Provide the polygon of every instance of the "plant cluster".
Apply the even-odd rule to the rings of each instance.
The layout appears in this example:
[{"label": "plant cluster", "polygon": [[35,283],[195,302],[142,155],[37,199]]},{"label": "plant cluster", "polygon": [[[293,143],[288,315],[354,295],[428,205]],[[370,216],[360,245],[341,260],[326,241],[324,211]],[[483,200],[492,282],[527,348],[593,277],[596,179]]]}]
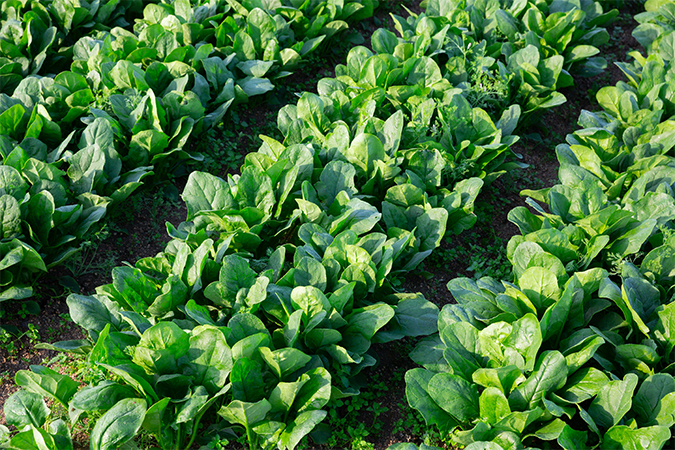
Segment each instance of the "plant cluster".
[{"label": "plant cluster", "polygon": [[[673,84],[675,69],[662,55],[673,47],[664,40],[657,47],[646,45],[648,57],[633,51],[634,62],[619,64],[629,80],[599,90],[597,96],[602,112],[581,112],[578,129],[556,148],[560,164],[559,185],[536,191],[522,191],[535,213],[522,206],[512,210],[508,217],[522,232],[509,241],[506,252],[513,269],[513,280],[457,278],[447,284],[458,304],[445,306],[439,315],[438,334],[426,339],[410,355],[421,366],[406,373],[408,402],[431,423],[452,435],[455,442],[469,449],[545,448],[553,442],[565,449],[589,448],[616,449],[642,448],[656,449],[673,447],[671,429],[675,422],[675,406],[673,292],[675,198],[673,192]],[[647,2],[644,17],[667,17],[673,6],[668,2]]]},{"label": "plant cluster", "polygon": [[202,160],[202,155],[187,152],[189,139],[219,123],[230,106],[274,89],[273,81],[288,75],[326,39],[348,28],[347,21],[356,21],[371,16],[377,0],[284,2],[193,1],[181,0],[159,2],[117,1],[52,0],[48,1],[7,0],[0,8],[0,152],[3,158],[0,208],[5,219],[0,234],[1,300],[30,298],[35,277],[79,250],[84,235],[106,214],[107,209],[124,201],[149,175],[166,176],[187,160]]},{"label": "plant cluster", "polygon": [[[292,449],[326,417],[326,402],[358,394],[366,381],[363,371],[375,363],[370,345],[432,332],[438,319],[438,308],[418,294],[396,293],[389,278],[414,270],[437,248],[446,231],[461,232],[475,224],[474,202],[483,184],[520,165],[510,148],[523,109],[529,114],[565,100],[556,92],[566,56],[546,54],[534,44],[498,57],[488,56],[486,42],[462,35],[461,6],[449,1],[430,4],[426,14],[396,21],[399,36],[381,28],[371,38],[372,49],[356,46],[336,69],[336,78],[320,80],[317,94],[303,93],[296,104],[284,106],[276,118],[283,142],[264,136],[259,151],[248,154],[239,174],[222,179],[207,173],[192,172],[182,195],[189,213],[185,223],[166,226],[172,239],[160,254],[112,270],[112,284],[97,287],[95,296],[70,295],[68,303],[73,320],[87,330],[90,339],[55,343],[51,348],[86,353],[89,363],[107,370],[107,380],[79,389],[57,374],[39,366],[17,373],[16,381],[23,389],[12,397],[5,409],[8,422],[21,428],[8,445],[33,440],[49,448],[68,448],[68,427],[87,417],[95,422],[91,437],[91,449],[115,448],[134,438],[142,430],[153,435],[162,448],[189,448],[205,413],[213,423],[203,435],[213,443],[242,436],[251,448]],[[148,121],[152,135],[164,128],[163,116],[128,112],[158,110],[161,103],[152,90],[137,96],[142,68],[124,62],[127,93],[111,95],[112,115],[125,110],[129,120]],[[489,111],[470,105],[469,68],[496,69],[512,90],[508,101]],[[70,407],[69,423],[51,420],[43,396]],[[468,53],[465,72],[448,62],[458,48]],[[181,96],[198,96],[191,81],[198,71],[183,78]],[[231,93],[224,71],[217,71],[217,92]],[[530,2],[527,7],[551,15],[546,2]],[[141,37],[156,25],[138,21]],[[179,95],[170,82],[161,98]],[[496,9],[512,7],[511,2],[493,1]],[[237,31],[229,58],[236,59]],[[582,36],[596,31],[587,27],[576,30]],[[100,59],[89,58],[94,73]],[[133,49],[137,38],[124,34]],[[580,8],[569,2],[565,14]],[[111,62],[109,76],[120,62]],[[98,108],[99,116],[111,115]]]},{"label": "plant cluster", "polygon": [[649,54],[657,54],[666,60],[670,61],[674,59],[675,55],[672,50],[672,44],[675,37],[673,33],[675,30],[675,8],[673,4],[667,0],[646,0],[645,5],[646,11],[635,16],[635,20],[640,24],[633,32],[633,37],[646,49]]}]

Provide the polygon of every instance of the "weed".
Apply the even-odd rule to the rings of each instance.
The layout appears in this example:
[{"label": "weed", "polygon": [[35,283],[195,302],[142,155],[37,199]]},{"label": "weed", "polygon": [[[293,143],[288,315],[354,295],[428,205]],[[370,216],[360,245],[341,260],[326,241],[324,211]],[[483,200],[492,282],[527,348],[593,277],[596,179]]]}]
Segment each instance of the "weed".
[{"label": "weed", "polygon": [[326,445],[331,448],[344,448],[354,450],[370,450],[374,448],[368,439],[376,438],[382,430],[382,424],[378,417],[387,412],[388,408],[380,406],[378,399],[386,393],[389,389],[386,383],[379,380],[376,374],[369,383],[367,388],[362,391],[360,395],[336,400],[328,404],[328,418],[327,422],[333,432]]},{"label": "weed", "polygon": [[88,236],[87,240],[83,241],[80,246],[80,251],[65,261],[64,265],[73,276],[77,277],[92,273],[105,272],[106,269],[112,269],[117,258],[116,252],[112,252],[103,257],[98,257],[98,248],[101,242],[108,238],[111,232],[111,223],[108,219],[101,226]]},{"label": "weed", "polygon": [[470,76],[470,90],[467,99],[472,106],[480,108],[492,113],[502,110],[504,106],[509,100],[509,89],[508,80],[504,80],[494,71],[481,70],[477,67],[473,67]]},{"label": "weed", "polygon": [[222,439],[215,437],[205,446],[203,446],[199,449],[202,450],[210,449],[217,450],[226,450],[228,445],[229,445],[229,441],[226,439]]},{"label": "weed", "polygon": [[32,347],[39,343],[40,337],[39,331],[38,330],[36,326],[31,323],[28,324],[28,329],[25,333],[26,337],[27,336]]},{"label": "weed", "polygon": [[197,148],[205,157],[203,164],[205,169],[199,169],[218,174],[236,172],[243,163],[246,154],[256,150],[260,143],[258,136],[262,134],[275,138],[281,138],[276,127],[276,111],[269,111],[261,120],[254,123],[241,117],[237,112],[231,111],[227,121],[221,123],[207,131],[200,141]]},{"label": "weed", "polygon": [[90,384],[97,384],[105,379],[105,373],[100,366],[91,364],[87,361],[87,357],[83,355],[68,353],[59,353],[50,359],[43,361],[42,365],[46,366],[62,374],[67,375],[79,382]]},{"label": "weed", "polygon": [[12,358],[18,354],[18,348],[16,344],[16,340],[9,332],[2,328],[0,328],[0,347],[4,348]]},{"label": "weed", "polygon": [[[473,278],[477,279],[487,276],[499,279],[507,279],[511,273],[511,266],[506,255],[506,250],[504,241],[493,233],[484,235],[474,232],[468,233],[463,245],[458,245],[451,248],[439,248],[427,258],[426,264],[439,270],[449,270],[453,261],[467,262],[466,271],[473,272]],[[431,294],[437,294],[434,287]]]},{"label": "weed", "polygon": [[[503,175],[502,184],[507,190],[507,193],[516,194],[525,189],[531,189],[535,190],[545,188],[546,182],[539,177],[535,165],[529,167],[521,170],[508,172]],[[496,191],[491,187],[483,192],[489,197],[489,203],[494,204],[498,202],[504,202],[506,197],[504,196],[502,191]],[[555,155],[551,152],[551,157],[555,159]],[[478,219],[481,220],[480,214]]]},{"label": "weed", "polygon": [[22,302],[16,302],[13,306],[19,308],[16,310],[11,309],[9,313],[6,309],[0,309],[0,318],[9,318],[17,316],[22,319],[26,319],[30,315],[35,315],[39,314],[39,305],[34,301],[24,301]]},{"label": "weed", "polygon": [[487,276],[497,279],[507,279],[511,273],[511,265],[507,258],[505,249],[503,243],[495,243],[485,247],[481,247],[470,243],[471,260],[471,264],[467,267],[467,271],[474,272],[474,278],[477,279]]},{"label": "weed", "polygon": [[222,123],[207,132],[203,140],[203,148],[201,150],[205,155],[204,165],[206,170],[211,173],[234,172],[240,167],[244,160],[244,156],[239,150],[239,142],[247,136],[242,131],[236,132],[232,129],[226,128]]},{"label": "weed", "polygon": [[62,313],[59,315],[60,319],[60,323],[61,325],[65,325],[67,323],[74,323],[70,315],[66,313]]},{"label": "weed", "polygon": [[[12,333],[1,327],[0,328],[0,348],[5,349],[11,358],[17,357],[19,350],[26,347],[22,341],[24,337],[29,341],[30,347],[34,347],[40,340],[40,334],[37,327],[33,324],[29,322],[27,330],[21,333],[17,332]],[[31,363],[28,359],[27,363]]]},{"label": "weed", "polygon": [[406,403],[399,403],[398,406],[402,414],[402,418],[397,421],[394,425],[393,434],[410,434],[416,440],[422,441],[425,445],[432,446],[454,448],[449,435],[444,435],[438,430],[437,426],[428,426],[420,413],[412,408]]}]

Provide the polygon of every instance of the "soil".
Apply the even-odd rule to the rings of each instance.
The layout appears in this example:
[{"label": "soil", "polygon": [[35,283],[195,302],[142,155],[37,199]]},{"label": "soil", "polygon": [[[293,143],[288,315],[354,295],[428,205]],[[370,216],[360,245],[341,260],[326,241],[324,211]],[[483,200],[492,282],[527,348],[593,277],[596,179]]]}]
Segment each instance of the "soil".
[{"label": "soil", "polygon": [[[627,60],[627,52],[640,47],[629,32],[637,25],[631,17],[641,9],[637,2],[627,1],[617,20],[608,27],[611,42],[604,46],[602,55],[609,61],[607,72],[592,78],[576,79],[578,85],[562,90],[568,102],[544,114],[539,123],[512,148],[530,166],[515,173],[504,175],[482,191],[476,203],[478,221],[473,229],[458,236],[446,236],[439,250],[426,261],[424,271],[409,275],[399,287],[406,292],[420,292],[440,307],[454,301],[446,286],[447,282],[458,276],[470,277],[501,272],[505,268],[505,244],[519,229],[507,220],[508,212],[516,206],[528,206],[518,192],[524,189],[539,189],[556,184],[558,167],[554,147],[576,128],[576,122],[581,109],[598,110],[594,97],[598,89],[624,79],[620,70],[612,62]],[[170,184],[156,185],[133,195],[128,207],[109,219],[78,256],[40,279],[33,299],[39,308],[39,315],[28,314],[36,305],[32,303],[5,302],[4,313],[0,309],[0,325],[14,328],[21,337],[0,342],[0,406],[17,389],[13,381],[15,373],[34,364],[47,364],[65,374],[72,362],[57,357],[57,352],[35,348],[35,343],[86,338],[81,330],[69,319],[66,298],[70,292],[91,295],[97,286],[111,282],[111,268],[159,253],[169,239],[165,230],[165,221],[177,225],[186,218],[186,209],[178,194],[184,187],[187,177],[177,177]],[[364,423],[370,434],[366,438],[376,450],[382,450],[397,442],[420,442],[421,437],[415,426],[421,419],[407,406],[403,373],[416,365],[406,356],[417,342],[410,339],[401,342],[374,345],[373,351],[380,362],[366,376],[384,386],[370,391],[370,398],[379,405],[377,414],[370,408],[360,412],[352,423]],[[256,150],[260,141],[247,133],[246,128],[259,128],[276,139],[276,113],[283,105],[295,100],[295,94],[304,90],[315,90],[316,74],[327,77],[334,76],[334,66],[343,62],[351,43],[343,43],[331,48],[317,67],[311,59],[307,69],[283,80],[275,91],[263,99],[258,99],[231,112],[222,127],[234,133],[237,149],[236,162],[241,163],[246,153]],[[391,13],[407,17],[402,5],[419,14],[419,1],[408,0],[404,2],[384,1],[374,17],[352,27],[368,46],[373,30],[383,26],[392,26]],[[223,177],[236,171],[231,167],[222,167],[213,173]],[[483,261],[465,257],[476,252],[476,248],[483,248]],[[337,410],[339,416],[350,415],[347,405]],[[30,325],[36,328],[40,336],[29,337]],[[193,142],[192,149],[203,150],[203,143]],[[5,425],[4,414],[0,414],[0,425]]]}]

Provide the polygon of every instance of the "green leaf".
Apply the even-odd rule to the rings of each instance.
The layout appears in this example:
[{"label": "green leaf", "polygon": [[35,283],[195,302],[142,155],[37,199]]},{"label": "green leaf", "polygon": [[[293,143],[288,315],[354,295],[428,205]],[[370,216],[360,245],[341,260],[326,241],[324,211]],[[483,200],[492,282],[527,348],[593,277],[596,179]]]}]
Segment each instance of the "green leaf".
[{"label": "green leaf", "polygon": [[4,239],[10,239],[21,233],[21,213],[18,201],[13,197],[9,195],[3,195],[0,199],[0,235]]},{"label": "green leaf", "polygon": [[505,136],[511,135],[516,128],[521,114],[521,110],[520,105],[515,104],[511,106],[503,112],[501,117],[497,123],[496,126],[502,131],[502,135]]},{"label": "green leaf", "polygon": [[7,194],[12,196],[17,199],[23,199],[29,188],[28,184],[24,179],[19,171],[13,167],[6,165],[2,165],[0,168],[0,186],[2,186],[2,193],[3,195]]},{"label": "green leaf", "polygon": [[519,286],[539,311],[543,311],[551,305],[558,301],[560,297],[560,291],[556,275],[547,269],[542,267],[530,267],[523,273],[519,279]]},{"label": "green leaf", "polygon": [[229,344],[235,344],[247,337],[252,337],[253,335],[262,334],[267,337],[269,337],[269,332],[260,318],[252,314],[246,313],[237,313],[228,321],[228,328],[230,329],[230,333],[227,338]]},{"label": "green leaf", "polygon": [[274,89],[274,85],[266,78],[259,78],[251,76],[238,81],[238,85],[243,91],[249,97],[257,95],[261,95],[266,93]]},{"label": "green leaf", "polygon": [[307,256],[300,259],[295,266],[294,276],[295,284],[298,286],[312,286],[317,288],[322,291],[326,290],[327,284],[327,277],[325,268],[320,262],[311,257]]},{"label": "green leaf", "polygon": [[438,307],[420,295],[416,295],[410,298],[405,298],[399,301],[395,308],[395,314],[393,320],[389,322],[389,326],[387,330],[378,334],[376,338],[379,338],[381,334],[387,335],[387,331],[397,333],[391,329],[395,327],[401,332],[403,336],[422,336],[430,334],[435,331],[439,315]]},{"label": "green leaf", "polygon": [[199,172],[194,172],[189,175],[188,181],[181,196],[185,202],[188,210],[187,220],[192,220],[199,211],[238,209],[238,205],[235,201],[226,182],[219,178],[207,173]]},{"label": "green leaf", "polygon": [[557,341],[565,326],[573,304],[580,302],[583,298],[584,293],[577,278],[573,278],[565,289],[559,301],[550,306],[543,315],[541,322],[541,329],[545,332],[544,339],[545,341],[552,338]]},{"label": "green leaf", "polygon": [[208,286],[205,290],[206,297],[218,304],[223,304],[223,301],[234,301],[240,289],[244,288],[248,289],[254,285],[257,274],[250,267],[247,260],[237,255],[226,255],[222,260],[222,265],[219,275],[219,281]]},{"label": "green leaf", "polygon": [[226,406],[223,406],[218,412],[224,419],[233,424],[239,424],[249,429],[255,424],[264,420],[267,414],[271,409],[271,405],[265,398],[255,403],[249,403],[235,400]]},{"label": "green leaf", "polygon": [[189,339],[189,348],[187,352],[188,363],[184,373],[193,377],[194,384],[204,386],[212,396],[225,386],[233,366],[232,353],[230,348],[222,331],[215,326],[203,325],[193,329]]},{"label": "green leaf", "polygon": [[144,429],[157,436],[160,436],[163,425],[163,418],[171,398],[169,397],[165,397],[150,406],[145,413],[144,420],[142,426]]},{"label": "green leaf", "polygon": [[100,366],[106,369],[114,375],[119,377],[132,387],[139,393],[154,401],[158,401],[158,396],[154,389],[146,379],[147,375],[142,368],[134,364],[121,364],[114,367],[103,363],[99,363]]},{"label": "green leaf", "polygon": [[330,399],[331,393],[331,376],[329,371],[322,367],[318,367],[305,373],[309,376],[309,379],[301,388],[295,399],[294,406],[298,412],[302,412],[315,409],[321,409],[327,404]]},{"label": "green leaf", "polygon": [[407,169],[418,175],[424,182],[428,191],[433,192],[435,188],[441,185],[443,169],[446,167],[446,162],[440,152],[435,149],[423,150],[425,149],[417,149],[412,155],[408,163]]},{"label": "green leaf", "polygon": [[431,251],[437,248],[440,244],[441,240],[445,234],[448,217],[448,212],[443,208],[432,208],[417,218],[416,223],[416,230],[415,235],[420,241],[419,252]]},{"label": "green leaf", "polygon": [[237,54],[237,58],[241,61],[245,61],[252,60],[256,59],[256,55],[255,46],[253,41],[251,37],[243,30],[239,30],[236,34],[234,40],[234,49]]},{"label": "green leaf", "polygon": [[376,332],[390,321],[394,317],[395,313],[394,309],[389,305],[382,303],[379,303],[362,308],[353,310],[351,314],[346,317],[349,324],[349,328],[358,331],[365,339],[372,339]]},{"label": "green leaf", "polygon": [[497,25],[500,31],[507,37],[509,41],[516,41],[516,35],[519,31],[517,26],[519,22],[509,11],[505,11],[501,9],[498,9],[495,14],[495,18],[497,22]]},{"label": "green leaf", "polygon": [[202,386],[196,386],[186,402],[182,404],[176,416],[176,423],[187,423],[194,420],[198,417],[198,413],[206,406],[209,401],[210,396],[208,391]]},{"label": "green leaf", "polygon": [[261,347],[266,347],[270,345],[270,337],[268,333],[261,332],[243,338],[235,343],[232,347],[232,354],[235,361],[243,357],[258,360],[256,361],[261,361],[258,351]]},{"label": "green leaf", "polygon": [[66,408],[68,403],[78,388],[79,384],[68,376],[60,374],[48,368],[42,366],[32,365],[30,371],[22,370],[16,373],[15,378],[16,384],[23,387],[29,391],[44,397],[49,397],[59,402]]},{"label": "green leaf", "polygon": [[452,369],[453,373],[463,376],[467,380],[472,379],[472,374],[482,366],[483,358],[480,352],[480,347],[479,334],[477,329],[468,323],[464,322],[455,322],[447,325],[440,334],[443,342],[446,346],[444,353],[444,357],[448,364]]},{"label": "green leaf", "polygon": [[263,380],[263,376],[261,364],[246,357],[242,357],[237,359],[233,366],[230,378],[232,385],[233,397],[237,400],[248,401],[253,402],[261,400],[265,395],[265,385]]},{"label": "green leaf", "polygon": [[661,449],[671,436],[670,430],[666,427],[662,426],[655,426],[644,428],[633,429],[624,425],[615,426],[608,430],[603,439],[602,446],[603,450],[657,450]]},{"label": "green leaf", "polygon": [[[9,443],[10,448],[37,450],[52,450],[58,448],[54,437],[45,430],[40,428],[34,428],[32,427],[27,430],[14,435]],[[65,450],[68,447],[64,447]]]},{"label": "green leaf", "polygon": [[282,380],[297,370],[303,368],[311,359],[311,357],[300,350],[293,348],[285,348],[273,351],[266,347],[260,347],[259,351],[264,360],[268,365],[278,379]]},{"label": "green leaf", "polygon": [[137,166],[148,165],[153,156],[163,153],[165,149],[169,146],[169,136],[162,132],[155,130],[143,130],[132,136],[129,148],[128,159]]},{"label": "green leaf", "polygon": [[425,87],[429,87],[443,79],[439,66],[434,60],[426,56],[422,56],[415,61],[407,79],[407,83],[410,85],[419,85]]},{"label": "green leaf", "polygon": [[371,177],[376,166],[374,161],[384,160],[385,156],[384,147],[378,138],[372,134],[362,133],[355,137],[350,146],[344,150],[344,157],[355,166],[358,175],[362,177],[369,178]]},{"label": "green leaf", "polygon": [[429,394],[429,382],[434,376],[433,372],[423,369],[418,368],[407,371],[405,376],[406,388],[406,395],[409,405],[420,412],[428,425],[437,425],[441,431],[449,431],[455,428],[458,424],[456,419],[437,404]]},{"label": "green leaf", "polygon": [[357,191],[355,187],[354,179],[356,171],[353,165],[339,160],[333,160],[326,165],[321,173],[319,181],[316,186],[318,196],[329,205],[333,203],[339,192],[344,191],[351,198]]},{"label": "green leaf", "polygon": [[448,289],[459,304],[470,307],[475,312],[478,317],[485,318],[490,318],[496,316],[503,311],[498,307],[494,296],[481,290],[476,283],[476,281],[468,278],[454,278],[448,282],[447,287]]},{"label": "green leaf", "polygon": [[3,135],[16,137],[15,138],[20,141],[20,134],[24,127],[27,120],[26,109],[20,104],[15,104],[2,112],[0,115],[0,131]]},{"label": "green leaf", "polygon": [[25,390],[20,390],[9,397],[6,401],[4,407],[5,418],[7,423],[20,429],[27,425],[31,425],[39,429],[45,422],[50,412],[50,410],[45,403],[42,396]]},{"label": "green leaf", "polygon": [[[660,373],[648,377],[641,385],[633,400],[634,405],[633,409],[637,414],[639,422],[644,425],[664,425],[670,427],[674,423],[667,423],[674,419],[675,410],[668,408],[673,406],[673,393],[675,393],[675,380],[670,374]],[[663,415],[670,415],[670,420]]]},{"label": "green leaf", "polygon": [[394,54],[395,47],[399,44],[398,40],[395,34],[383,28],[378,28],[373,34],[371,38],[372,47],[375,52],[382,54],[387,54],[391,55]]},{"label": "green leaf", "polygon": [[606,428],[610,428],[616,425],[631,408],[632,403],[633,393],[637,385],[638,378],[635,374],[629,373],[624,378],[624,380],[612,381],[606,384],[598,394],[589,407],[588,412],[595,422],[600,426]]},{"label": "green leaf", "polygon": [[567,383],[562,390],[557,391],[557,395],[566,400],[572,403],[577,404],[596,396],[601,389],[609,382],[609,378],[604,373],[593,367],[585,367],[574,373],[567,381]]},{"label": "green leaf", "polygon": [[509,403],[512,410],[522,411],[535,408],[546,395],[564,386],[567,379],[567,368],[565,360],[561,353],[554,351],[546,351],[540,355],[535,366],[535,370],[526,381],[517,387],[509,396]]},{"label": "green leaf", "polygon": [[525,379],[518,367],[514,365],[511,365],[498,368],[481,368],[474,372],[472,378],[473,382],[485,388],[493,387],[498,389],[506,395],[510,394],[515,386]]},{"label": "green leaf", "polygon": [[508,401],[504,394],[500,389],[493,387],[489,387],[481,393],[479,400],[480,410],[480,415],[481,419],[486,420],[489,425],[494,425],[505,417],[511,413]]},{"label": "green leaf", "polygon": [[80,410],[87,411],[109,410],[121,399],[135,397],[135,391],[128,386],[121,385],[117,383],[106,380],[97,386],[86,387],[75,394],[70,402],[70,406]]},{"label": "green leaf", "polygon": [[[274,65],[274,61],[250,60],[252,61],[245,61],[241,62],[236,66],[246,75],[258,78],[263,78],[273,65]],[[244,90],[249,96],[251,95],[244,88]]]},{"label": "green leaf", "polygon": [[540,428],[532,434],[539,439],[548,441],[555,440],[561,435],[563,431],[567,426],[565,422],[560,419],[554,419],[553,421],[548,423],[541,428]]},{"label": "green leaf", "polygon": [[279,448],[283,450],[291,450],[295,448],[302,438],[315,428],[315,426],[323,420],[327,416],[327,411],[319,410],[301,412],[294,420],[290,422],[282,432],[279,438]]},{"label": "green leaf", "polygon": [[675,424],[675,392],[672,392],[665,395],[656,406],[649,419],[648,425],[651,424],[657,424],[662,426],[671,427]]},{"label": "green leaf", "polygon": [[181,329],[173,322],[161,322],[144,331],[140,341],[135,348],[132,361],[142,367],[149,373],[166,374],[170,374],[178,372],[178,359],[186,355],[190,346],[189,339],[189,335]]},{"label": "green leaf", "polygon": [[238,202],[240,208],[254,207],[267,214],[271,215],[275,202],[274,192],[270,177],[256,166],[247,166],[243,171],[237,184],[237,190],[235,198]]},{"label": "green leaf", "polygon": [[480,416],[479,397],[476,387],[464,379],[456,375],[445,373],[440,373],[435,375],[429,380],[428,389],[428,393],[435,403],[459,421],[465,423],[470,422]]},{"label": "green leaf", "polygon": [[91,333],[93,331],[97,333],[102,331],[106,325],[110,324],[113,330],[119,330],[122,322],[119,313],[119,306],[103,297],[93,296],[83,296],[76,294],[72,294],[67,297],[67,302],[71,316],[74,322],[86,329]]},{"label": "green leaf", "polygon": [[134,437],[142,425],[146,410],[147,404],[144,399],[132,398],[127,398],[119,402],[98,419],[91,433],[90,446],[92,450],[104,450],[117,448]]},{"label": "green leaf", "polygon": [[587,337],[577,344],[570,348],[565,350],[564,354],[566,359],[569,373],[573,373],[593,357],[598,349],[606,342],[602,337],[595,335]]},{"label": "green leaf", "polygon": [[661,295],[658,289],[650,282],[644,279],[635,277],[623,278],[622,293],[624,298],[628,303],[634,312],[638,314],[643,321],[647,321],[657,307],[661,305],[660,297]]},{"label": "green leaf", "polygon": [[588,439],[587,432],[583,431],[579,431],[575,430],[568,425],[566,425],[560,435],[558,436],[557,441],[565,450],[574,450],[578,448],[584,448]]},{"label": "green leaf", "polygon": [[158,294],[156,286],[153,281],[144,274],[138,269],[124,266],[116,267],[112,270],[113,284],[114,289],[119,293],[124,302],[136,312],[141,314],[145,312],[150,304],[153,302]]},{"label": "green leaf", "polygon": [[495,428],[512,432],[518,434],[522,434],[529,425],[541,418],[545,411],[538,407],[534,409],[523,411],[514,411],[496,424]]},{"label": "green leaf", "polygon": [[525,358],[525,365],[524,370],[528,372],[534,368],[538,352],[542,343],[542,338],[541,327],[537,319],[533,314],[529,313],[524,316],[513,323],[511,333],[504,342],[505,346],[513,348]]},{"label": "green leaf", "polygon": [[298,393],[303,386],[309,379],[309,377],[303,375],[295,382],[279,382],[271,393],[269,397],[270,404],[272,405],[272,412],[276,413],[280,412],[284,414],[288,413]]},{"label": "green leaf", "polygon": [[101,118],[96,118],[93,122],[86,127],[81,136],[79,146],[81,148],[85,148],[89,146],[96,145],[103,151],[105,158],[104,170],[105,174],[109,180],[116,178],[120,173],[122,167],[122,163],[115,149],[114,136],[111,124],[108,120]]},{"label": "green leaf", "polygon": [[503,450],[503,447],[494,442],[490,442],[484,441],[486,442],[474,442],[469,445],[464,449],[466,450]]},{"label": "green leaf", "polygon": [[637,253],[642,247],[642,246],[652,233],[657,223],[655,219],[647,219],[625,233],[614,241],[608,252],[614,253],[621,257]]}]

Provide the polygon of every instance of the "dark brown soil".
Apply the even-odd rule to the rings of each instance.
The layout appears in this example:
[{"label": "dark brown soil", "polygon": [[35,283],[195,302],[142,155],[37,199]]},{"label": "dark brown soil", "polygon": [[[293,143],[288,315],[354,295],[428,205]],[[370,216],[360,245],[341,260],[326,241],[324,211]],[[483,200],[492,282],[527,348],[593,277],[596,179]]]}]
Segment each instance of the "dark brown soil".
[{"label": "dark brown soil", "polygon": [[[624,77],[613,62],[627,59],[627,52],[639,46],[629,33],[636,25],[631,16],[640,9],[633,1],[626,6],[616,22],[608,28],[612,40],[601,53],[609,62],[608,71],[594,78],[577,80],[577,86],[563,90],[567,103],[545,114],[538,125],[513,148],[530,167],[502,177],[482,192],[475,206],[479,219],[474,229],[457,236],[447,236],[436,253],[425,263],[424,272],[406,277],[399,288],[408,292],[420,292],[440,307],[454,301],[446,287],[448,281],[458,276],[473,277],[478,274],[501,274],[498,261],[505,261],[505,245],[519,231],[507,219],[508,212],[516,206],[527,206],[519,193],[523,189],[539,189],[556,184],[558,167],[554,147],[576,128],[577,117],[582,109],[598,110],[594,95],[600,87],[616,83]],[[68,319],[65,299],[72,289],[87,296],[94,292],[95,287],[110,282],[110,269],[125,262],[133,264],[137,259],[159,253],[168,240],[164,225],[167,221],[176,225],[186,218],[186,208],[178,196],[187,179],[180,178],[173,180],[176,189],[166,185],[146,190],[129,202],[129,206],[106,223],[96,239],[78,257],[42,278],[36,296],[40,311],[39,315],[25,315],[19,302],[6,302],[4,316],[0,316],[0,325],[15,327],[21,333],[27,332],[30,323],[38,329],[40,341],[50,342],[84,338],[80,329]],[[416,342],[408,341],[375,345],[373,349],[380,363],[367,375],[387,385],[373,394],[374,401],[387,411],[374,416],[373,412],[362,412],[355,420],[367,424],[377,423],[368,439],[377,450],[382,450],[397,442],[420,442],[421,436],[414,433],[414,414],[407,405],[403,373],[415,365],[406,356]],[[279,140],[275,126],[277,110],[295,99],[294,93],[315,89],[316,76],[334,76],[334,65],[343,63],[351,43],[328,48],[321,60],[311,60],[305,69],[282,81],[275,91],[263,100],[256,100],[247,105],[240,105],[228,115],[219,133],[231,132],[239,153],[235,158],[240,165],[246,153],[258,149],[259,138],[248,133],[249,128],[263,129],[265,133]],[[8,343],[0,342],[0,406],[16,388],[13,381],[14,374],[32,364],[43,364],[55,356],[56,352],[36,349],[27,335]],[[386,1],[374,18],[353,26],[369,47],[371,32],[382,26],[391,26],[390,12],[407,17],[402,5],[420,13],[417,1],[408,0],[403,2]],[[487,269],[474,259],[466,258],[478,247],[485,249]],[[223,164],[213,173],[222,177],[235,171]],[[204,150],[203,141],[193,143],[193,149]],[[346,406],[337,410],[340,415],[351,415]],[[4,424],[4,414],[0,414],[0,424]]]}]

